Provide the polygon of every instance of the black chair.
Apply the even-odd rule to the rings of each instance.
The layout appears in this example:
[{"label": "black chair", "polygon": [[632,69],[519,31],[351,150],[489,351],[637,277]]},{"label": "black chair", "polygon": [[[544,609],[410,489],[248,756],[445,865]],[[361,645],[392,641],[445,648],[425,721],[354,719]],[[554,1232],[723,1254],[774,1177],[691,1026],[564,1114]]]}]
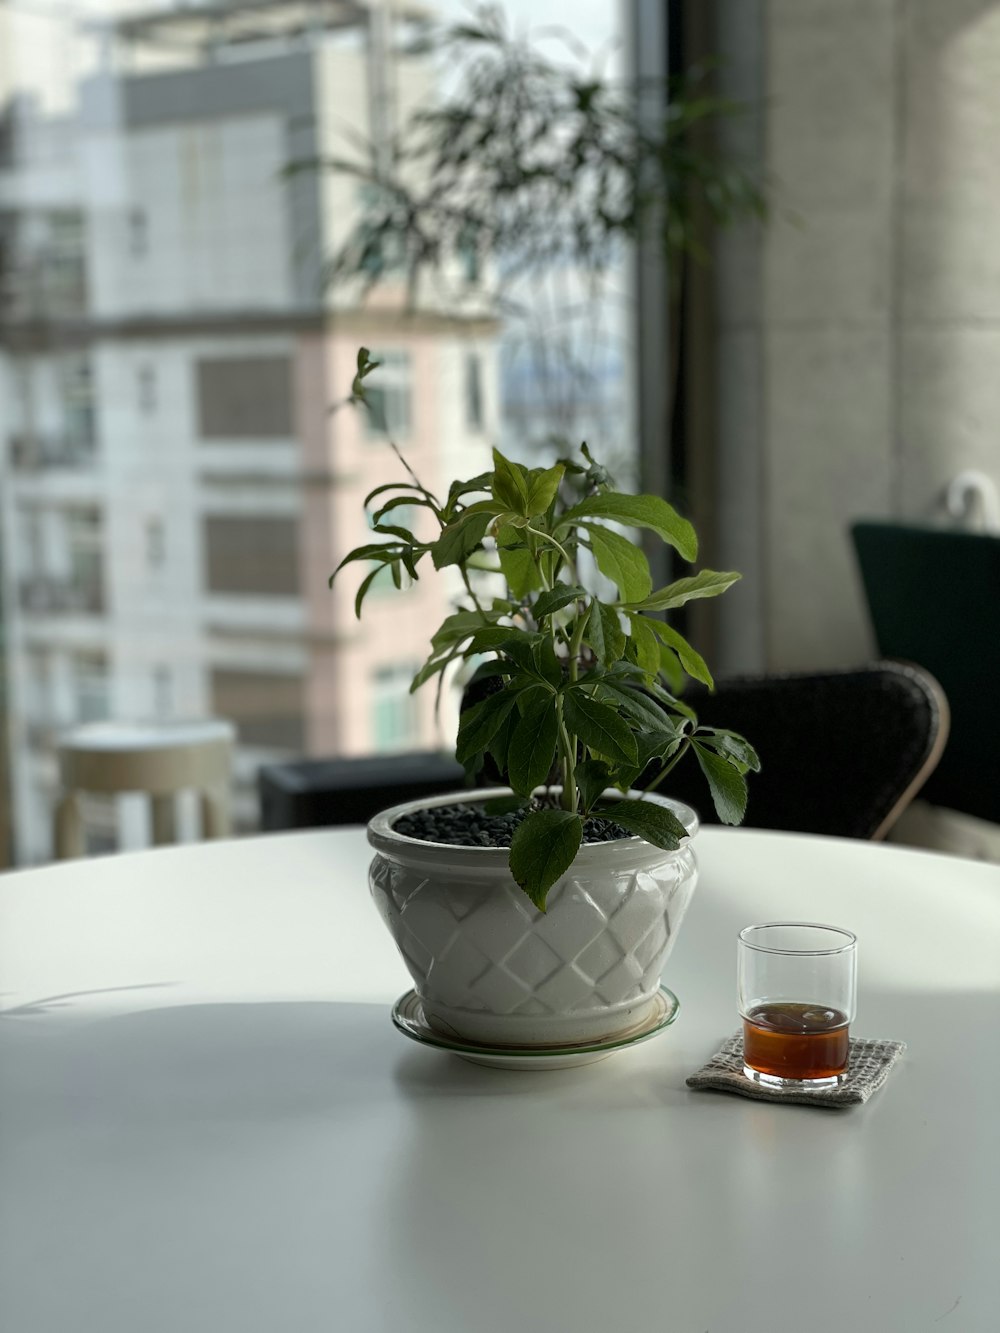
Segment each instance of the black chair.
[{"label": "black chair", "polygon": [[262,829],[269,831],[366,823],[373,815],[396,804],[456,790],[464,784],[464,769],[453,759],[436,752],[415,752],[329,760],[308,760],[263,766],[258,774]]},{"label": "black chair", "polygon": [[[947,706],[935,682],[923,671],[890,662],[848,671],[738,679],[721,682],[714,694],[705,692],[690,698],[703,722],[745,733],[761,754],[763,772],[751,776],[746,826],[867,838],[882,838],[933,768],[947,732]],[[463,771],[453,760],[427,753],[271,765],[259,774],[263,828],[273,830],[366,822],[375,812],[400,802],[462,788]],[[716,822],[706,784],[693,757],[688,757],[671,773],[664,790],[696,807],[705,822]]]},{"label": "black chair", "polygon": [[951,706],[951,732],[940,763],[921,794],[930,803],[1000,823],[1000,785],[993,776],[1000,733],[1000,536],[884,522],[856,522],[851,529],[880,656],[917,663],[939,680]]},{"label": "black chair", "polygon": [[[924,670],[898,663],[880,662],[849,670],[736,678],[718,682],[715,693],[697,692],[688,697],[701,723],[743,733],[759,752],[762,772],[749,775],[749,799],[745,827],[881,840],[935,768],[948,733],[948,704],[937,682]],[[706,823],[718,823],[696,760],[690,754],[670,773],[662,789],[694,806]]]}]

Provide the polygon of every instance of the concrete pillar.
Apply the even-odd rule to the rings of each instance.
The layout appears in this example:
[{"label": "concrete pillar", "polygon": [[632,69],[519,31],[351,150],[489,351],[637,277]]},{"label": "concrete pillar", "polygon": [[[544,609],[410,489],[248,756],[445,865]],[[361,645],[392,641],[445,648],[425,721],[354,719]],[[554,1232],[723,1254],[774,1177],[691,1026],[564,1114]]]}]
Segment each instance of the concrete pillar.
[{"label": "concrete pillar", "polygon": [[716,269],[716,368],[719,400],[716,563],[744,570],[745,585],[721,602],[717,659],[722,669],[800,669],[857,662],[873,651],[847,529],[860,516],[929,517],[946,482],[963,467],[978,467],[1000,480],[1000,254],[994,238],[1000,187],[993,158],[1000,128],[1000,2],[996,0],[716,0],[716,22],[724,91],[755,109],[727,129],[728,143],[756,162],[771,190],[772,214],[767,226],[720,236]]}]

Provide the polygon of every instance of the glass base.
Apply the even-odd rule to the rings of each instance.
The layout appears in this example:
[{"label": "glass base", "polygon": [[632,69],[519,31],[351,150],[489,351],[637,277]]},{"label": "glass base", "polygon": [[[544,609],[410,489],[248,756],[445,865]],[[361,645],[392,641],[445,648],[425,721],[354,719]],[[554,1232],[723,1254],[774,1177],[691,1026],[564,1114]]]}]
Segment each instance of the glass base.
[{"label": "glass base", "polygon": [[767,1087],[806,1090],[811,1090],[841,1086],[846,1080],[846,1071],[842,1073],[828,1077],[811,1079],[792,1079],[763,1073],[744,1063],[743,1070],[744,1076],[750,1080]]}]

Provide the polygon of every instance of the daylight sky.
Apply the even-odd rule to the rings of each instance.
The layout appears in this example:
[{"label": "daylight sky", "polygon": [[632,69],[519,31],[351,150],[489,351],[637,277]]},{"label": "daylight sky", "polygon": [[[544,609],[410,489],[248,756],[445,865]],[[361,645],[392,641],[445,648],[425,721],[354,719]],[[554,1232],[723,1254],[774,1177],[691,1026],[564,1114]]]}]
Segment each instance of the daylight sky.
[{"label": "daylight sky", "polygon": [[[562,26],[572,31],[591,52],[605,51],[621,35],[621,11],[625,0],[502,0],[502,6],[520,31],[524,32],[550,25]],[[442,18],[457,18],[467,16],[475,6],[467,0],[430,0],[431,5]]]}]

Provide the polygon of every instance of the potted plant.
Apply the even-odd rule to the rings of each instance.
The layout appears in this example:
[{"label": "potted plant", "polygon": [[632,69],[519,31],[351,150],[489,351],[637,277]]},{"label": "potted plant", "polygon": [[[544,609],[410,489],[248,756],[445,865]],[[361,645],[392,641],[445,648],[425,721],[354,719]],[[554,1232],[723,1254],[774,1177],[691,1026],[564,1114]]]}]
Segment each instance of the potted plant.
[{"label": "potted plant", "polygon": [[[656,997],[662,970],[697,878],[691,842],[698,825],[692,809],[650,793],[688,753],[698,761],[721,820],[738,824],[746,807],[746,774],[759,766],[753,747],[735,733],[702,727],[680,695],[686,676],[713,685],[705,660],[660,614],[727,590],[739,575],[704,569],[654,590],[645,555],[619,528],[649,529],[690,563],[698,548],[693,527],[661,497],[620,493],[584,444],[579,457],[529,469],[493,451],[493,471],[452,483],[445,498],[428,490],[401,457],[407,479],[376,488],[366,499],[377,540],[350,551],[331,578],[361,560],[373,565],[356,592],[356,614],[377,574],[387,566],[397,587],[432,570],[458,569],[465,597],[431,637],[429,657],[412,682],[415,690],[461,663],[476,662],[460,717],[456,756],[472,778],[490,763],[507,790],[474,790],[386,811],[369,822],[372,893],[402,952],[431,1026],[473,1041],[525,1046],[605,1039],[632,1027]],[[406,506],[420,506],[432,514],[438,535],[424,542],[393,518]],[[352,393],[354,404],[366,406],[366,380],[378,364],[361,348]]]}]

